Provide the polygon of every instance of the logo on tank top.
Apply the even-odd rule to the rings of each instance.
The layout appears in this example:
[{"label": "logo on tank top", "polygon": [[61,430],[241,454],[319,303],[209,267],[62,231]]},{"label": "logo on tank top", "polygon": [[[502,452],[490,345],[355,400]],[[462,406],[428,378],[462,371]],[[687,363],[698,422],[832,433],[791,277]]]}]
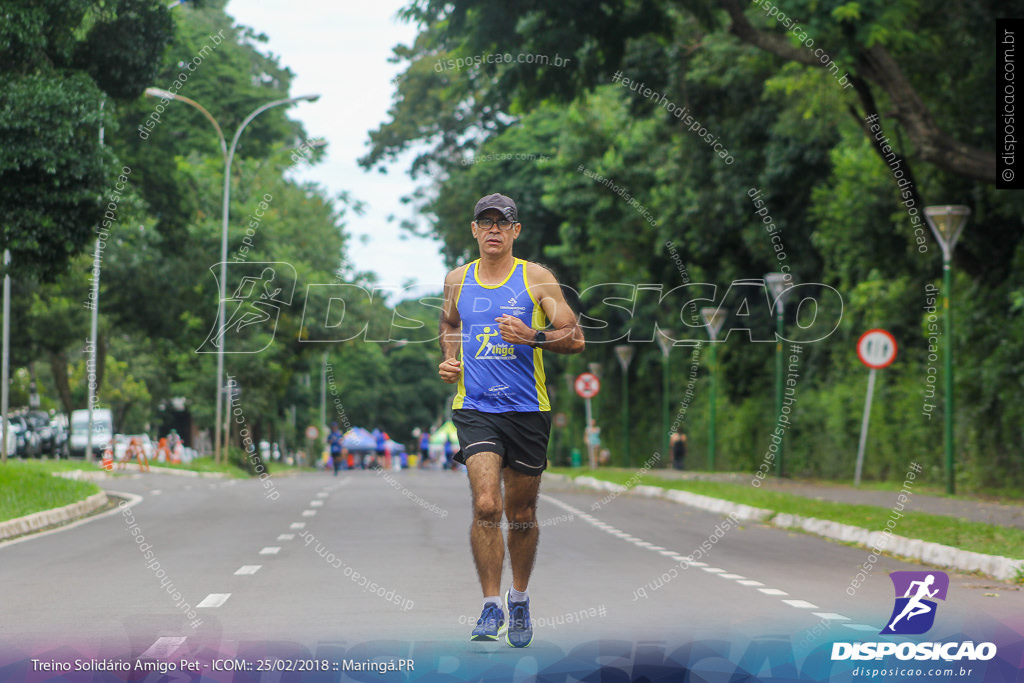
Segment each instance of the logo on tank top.
[{"label": "logo on tank top", "polygon": [[504,342],[492,343],[491,340],[500,334],[495,327],[489,326],[485,326],[480,334],[475,335],[475,339],[480,342],[480,346],[474,355],[474,358],[482,360],[507,360],[516,358],[513,345]]},{"label": "logo on tank top", "polygon": [[505,305],[498,306],[500,310],[516,317],[522,317],[526,314],[526,309],[524,306],[520,306],[515,295],[512,295]]}]

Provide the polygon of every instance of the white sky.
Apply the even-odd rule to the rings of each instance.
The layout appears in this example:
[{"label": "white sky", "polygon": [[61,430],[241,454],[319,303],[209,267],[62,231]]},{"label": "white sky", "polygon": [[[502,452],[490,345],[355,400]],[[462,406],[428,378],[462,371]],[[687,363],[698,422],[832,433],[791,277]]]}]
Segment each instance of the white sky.
[{"label": "white sky", "polygon": [[[417,29],[395,18],[406,0],[372,0],[368,2],[313,0],[292,3],[275,0],[230,0],[226,12],[239,22],[270,38],[260,49],[273,54],[295,74],[290,95],[321,94],[319,101],[290,107],[289,116],[303,123],[309,136],[325,138],[329,144],[326,159],[315,167],[306,166],[294,177],[321,183],[332,197],[344,190],[367,205],[363,217],[348,212],[346,230],[352,237],[347,254],[358,270],[376,271],[381,285],[400,286],[409,279],[428,286],[425,291],[439,291],[446,271],[440,252],[440,241],[417,238],[398,226],[399,219],[413,217],[412,209],[398,201],[415,187],[406,173],[408,161],[390,165],[388,175],[364,171],[356,161],[368,151],[368,132],[386,120],[394,88],[393,80],[403,65],[388,63],[394,45],[413,43]],[[398,220],[388,222],[393,214]]]}]

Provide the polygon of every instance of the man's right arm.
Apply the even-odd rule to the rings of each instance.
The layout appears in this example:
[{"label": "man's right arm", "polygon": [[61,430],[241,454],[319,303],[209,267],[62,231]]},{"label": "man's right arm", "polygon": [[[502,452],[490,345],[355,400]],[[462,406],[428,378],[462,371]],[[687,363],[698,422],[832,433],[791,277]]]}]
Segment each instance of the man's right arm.
[{"label": "man's right arm", "polygon": [[439,326],[439,342],[442,355],[442,360],[439,366],[439,374],[445,383],[453,383],[457,382],[462,371],[461,362],[457,360],[459,350],[461,346],[461,319],[459,315],[456,301],[462,273],[462,267],[448,273],[445,280],[444,293],[444,303],[442,309]]}]

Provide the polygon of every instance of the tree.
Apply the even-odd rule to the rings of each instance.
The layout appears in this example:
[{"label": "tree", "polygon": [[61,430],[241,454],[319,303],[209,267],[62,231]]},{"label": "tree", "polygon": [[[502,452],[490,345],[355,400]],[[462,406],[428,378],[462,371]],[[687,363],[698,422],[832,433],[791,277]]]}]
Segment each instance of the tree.
[{"label": "tree", "polygon": [[111,112],[116,101],[138,96],[153,74],[173,29],[166,6],[141,0],[121,0],[113,3],[45,0],[29,6],[3,7],[4,20],[0,30],[0,203],[5,217],[3,224],[4,247],[12,252],[11,274],[17,278],[36,277],[51,281],[66,268],[69,260],[83,249],[118,197],[112,187],[118,174],[113,153],[101,145],[101,129],[113,132]]}]

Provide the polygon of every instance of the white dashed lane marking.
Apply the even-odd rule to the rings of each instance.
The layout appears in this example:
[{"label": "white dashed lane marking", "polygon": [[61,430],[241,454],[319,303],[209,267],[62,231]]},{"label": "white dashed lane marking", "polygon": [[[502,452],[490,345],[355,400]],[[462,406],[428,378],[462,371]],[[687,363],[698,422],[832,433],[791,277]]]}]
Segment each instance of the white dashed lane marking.
[{"label": "white dashed lane marking", "polygon": [[276,546],[274,547],[265,547],[260,550],[258,554],[265,555],[275,555],[279,553],[281,548]]},{"label": "white dashed lane marking", "polygon": [[758,590],[763,593],[767,595],[772,595],[776,596],[789,595],[788,593],[779,589],[771,588],[759,588]]},{"label": "white dashed lane marking", "polygon": [[290,528],[293,529],[302,529],[306,526],[306,522],[296,522],[290,524]]},{"label": "white dashed lane marking", "polygon": [[840,614],[834,613],[829,613],[817,612],[813,615],[823,619],[829,620],[844,621],[848,621],[850,618]]},{"label": "white dashed lane marking", "polygon": [[314,510],[305,510],[301,513],[303,517],[311,517],[316,515],[318,511]]},{"label": "white dashed lane marking", "polygon": [[213,608],[222,606],[228,599],[231,595],[231,593],[211,593],[202,600],[197,606],[197,608]]},{"label": "white dashed lane marking", "polygon": [[318,500],[313,500],[309,503],[311,507],[319,507],[324,505],[324,501],[322,500],[316,499]]},{"label": "white dashed lane marking", "polygon": [[849,624],[843,623],[842,626],[855,630],[860,631],[865,631],[877,633],[881,631],[877,626],[873,626],[861,624]]},{"label": "white dashed lane marking", "polygon": [[139,660],[148,658],[155,659],[166,659],[183,645],[187,638],[184,636],[164,636],[159,638],[146,650],[139,656]]},{"label": "white dashed lane marking", "polygon": [[791,606],[802,609],[819,609],[817,605],[803,600],[794,600],[782,600],[782,602]]},{"label": "white dashed lane marking", "polygon": [[295,534],[280,534],[277,538],[277,540],[282,541],[294,540]]},{"label": "white dashed lane marking", "polygon": [[262,565],[244,565],[237,570],[234,574],[237,575],[252,575],[261,569]]}]

